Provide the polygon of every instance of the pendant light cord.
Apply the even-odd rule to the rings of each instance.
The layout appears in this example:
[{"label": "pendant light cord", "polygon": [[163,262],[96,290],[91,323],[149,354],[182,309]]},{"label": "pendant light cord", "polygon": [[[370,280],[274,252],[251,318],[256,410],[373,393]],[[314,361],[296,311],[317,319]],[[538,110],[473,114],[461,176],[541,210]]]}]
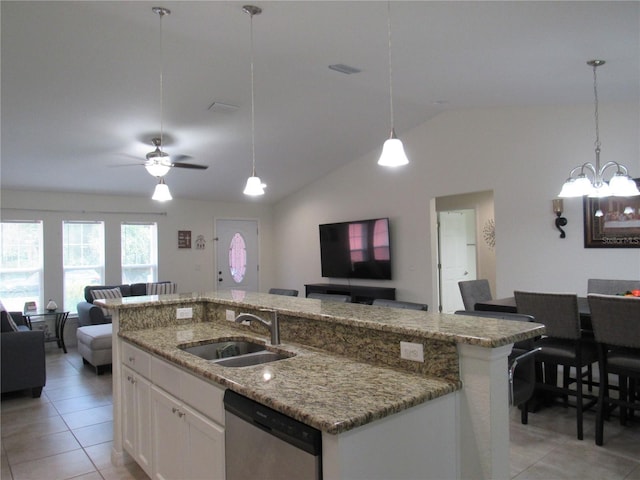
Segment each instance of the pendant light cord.
[{"label": "pendant light cord", "polygon": [[161,152],[164,144],[163,139],[163,112],[164,108],[163,101],[163,44],[162,40],[163,36],[162,31],[164,12],[160,10],[159,14],[160,18],[160,36],[159,40],[160,52],[160,74],[159,78],[160,92],[160,144],[159,148]]},{"label": "pendant light cord", "polygon": [[251,74],[251,127],[252,149],[252,176],[256,177],[255,160],[255,117],[254,94],[254,52],[253,29],[253,13],[250,13],[250,52]]},{"label": "pendant light cord", "polygon": [[388,59],[389,81],[389,88],[390,120],[391,130],[395,129],[394,128],[394,119],[393,96],[392,64],[391,51],[392,47],[391,24],[391,3],[389,0],[387,1],[388,39]]},{"label": "pendant light cord", "polygon": [[596,69],[598,65],[594,63],[593,68],[593,76],[594,102],[594,110],[595,124],[596,138],[595,145],[597,149],[601,145],[599,137],[599,116],[598,103],[597,82],[597,78]]}]

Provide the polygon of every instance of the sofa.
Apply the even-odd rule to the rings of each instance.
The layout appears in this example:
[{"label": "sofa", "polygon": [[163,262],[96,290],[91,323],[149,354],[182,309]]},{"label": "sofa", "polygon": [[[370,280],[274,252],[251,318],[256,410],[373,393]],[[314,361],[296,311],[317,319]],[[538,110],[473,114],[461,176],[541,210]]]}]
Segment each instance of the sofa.
[{"label": "sofa", "polygon": [[78,323],[79,327],[93,325],[111,323],[111,316],[105,313],[102,308],[93,304],[94,298],[92,291],[97,290],[112,290],[118,287],[122,297],[138,296],[171,293],[176,293],[176,284],[168,281],[160,282],[126,284],[109,286],[105,285],[89,285],[84,288],[85,301],[77,303]]},{"label": "sofa", "polygon": [[[30,389],[33,398],[40,398],[42,390],[46,383],[45,344],[44,332],[40,330],[34,331],[30,330],[21,312],[7,312],[3,309],[1,315],[0,350],[1,354],[0,373],[1,393],[11,392]],[[13,323],[9,321],[8,314],[13,319]]]}]

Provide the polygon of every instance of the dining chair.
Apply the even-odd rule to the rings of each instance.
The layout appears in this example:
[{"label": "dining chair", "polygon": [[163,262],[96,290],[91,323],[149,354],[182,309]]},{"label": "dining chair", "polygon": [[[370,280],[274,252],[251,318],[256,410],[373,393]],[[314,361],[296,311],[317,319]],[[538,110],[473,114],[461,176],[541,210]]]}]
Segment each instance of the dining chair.
[{"label": "dining chair", "polygon": [[351,302],[351,297],[347,295],[332,294],[316,293],[308,293],[307,298],[340,302],[349,303]]},{"label": "dining chair", "polygon": [[479,279],[475,280],[461,281],[458,283],[462,298],[465,310],[474,312],[476,303],[492,299],[492,295],[489,282],[487,279]]},{"label": "dining chair", "polygon": [[428,311],[428,305],[426,304],[386,299],[373,299],[372,305],[376,306],[380,306],[405,309],[413,310]]},{"label": "dining chair", "polygon": [[[577,294],[514,291],[518,313],[532,315],[537,322],[545,325],[546,334],[533,342],[535,347],[541,348],[535,360],[543,364],[543,377],[536,382],[536,390],[562,395],[566,406],[568,406],[568,396],[576,397],[577,438],[583,440],[583,411],[596,404],[596,398],[591,395],[583,393],[583,368],[591,365],[598,360],[596,344],[591,340],[583,340],[581,333]],[[561,387],[558,385],[557,376],[558,366],[562,366],[563,375]],[[575,377],[572,378],[570,372],[572,366],[575,370]]]},{"label": "dining chair", "polygon": [[294,289],[293,289],[271,288],[268,292],[269,294],[273,294],[287,296],[298,296],[299,291]]},{"label": "dining chair", "polygon": [[587,294],[592,294],[590,293],[609,295],[617,295],[633,290],[640,290],[640,280],[627,280],[605,279],[595,279],[589,278],[588,283]]},{"label": "dining chair", "polygon": [[[595,338],[598,346],[600,373],[600,386],[598,398],[596,420],[596,445],[603,446],[604,420],[608,413],[611,405],[620,407],[620,421],[623,426],[626,422],[627,410],[640,410],[640,298],[589,294],[588,299]],[[609,374],[618,375],[618,395],[610,396]]]},{"label": "dining chair", "polygon": [[[535,357],[540,349],[535,347],[533,343],[533,338],[515,343],[508,358],[509,401],[511,405],[518,406],[521,411],[521,424],[528,424],[529,402],[534,394],[536,382]],[[475,311],[459,310],[453,314],[460,315],[516,321],[532,322],[536,320],[530,315],[511,313],[480,311]]]}]

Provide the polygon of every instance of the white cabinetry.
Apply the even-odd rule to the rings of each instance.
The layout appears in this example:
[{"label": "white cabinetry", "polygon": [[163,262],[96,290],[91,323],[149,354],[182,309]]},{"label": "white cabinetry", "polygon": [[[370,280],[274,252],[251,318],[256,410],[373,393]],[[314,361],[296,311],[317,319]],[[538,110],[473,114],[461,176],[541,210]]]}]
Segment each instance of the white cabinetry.
[{"label": "white cabinetry", "polygon": [[224,480],[225,473],[223,388],[216,386],[141,350],[123,341],[121,347],[120,406],[121,412],[122,446],[151,478],[159,480],[178,480],[201,479]]},{"label": "white cabinetry", "polygon": [[224,451],[224,417],[223,396],[224,390],[206,382],[157,358],[152,358],[151,367],[153,384],[151,395],[152,427],[153,447],[155,455],[153,478],[157,480],[182,479],[200,479],[204,478],[224,480],[225,474]]},{"label": "white cabinetry", "polygon": [[152,405],[154,432],[154,450],[156,454],[153,478],[158,480],[181,479],[224,479],[225,474],[224,463],[224,429],[163,390],[155,386],[152,389]]},{"label": "white cabinetry", "polygon": [[124,349],[125,357],[123,361],[121,381],[122,396],[123,446],[147,474],[151,476],[152,468],[151,416],[151,382],[142,375],[149,376],[149,354],[127,344]]}]

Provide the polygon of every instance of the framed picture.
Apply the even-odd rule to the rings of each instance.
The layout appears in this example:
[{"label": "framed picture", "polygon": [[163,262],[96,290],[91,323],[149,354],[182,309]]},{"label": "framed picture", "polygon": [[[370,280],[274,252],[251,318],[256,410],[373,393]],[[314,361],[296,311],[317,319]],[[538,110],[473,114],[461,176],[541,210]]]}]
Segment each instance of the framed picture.
[{"label": "framed picture", "polygon": [[[585,248],[640,248],[640,196],[627,197],[584,198],[583,202],[584,220],[584,242]],[[635,179],[636,184],[640,186],[640,179]]]},{"label": "framed picture", "polygon": [[179,230],[178,233],[178,248],[181,249],[191,249],[191,231],[183,230]]}]

